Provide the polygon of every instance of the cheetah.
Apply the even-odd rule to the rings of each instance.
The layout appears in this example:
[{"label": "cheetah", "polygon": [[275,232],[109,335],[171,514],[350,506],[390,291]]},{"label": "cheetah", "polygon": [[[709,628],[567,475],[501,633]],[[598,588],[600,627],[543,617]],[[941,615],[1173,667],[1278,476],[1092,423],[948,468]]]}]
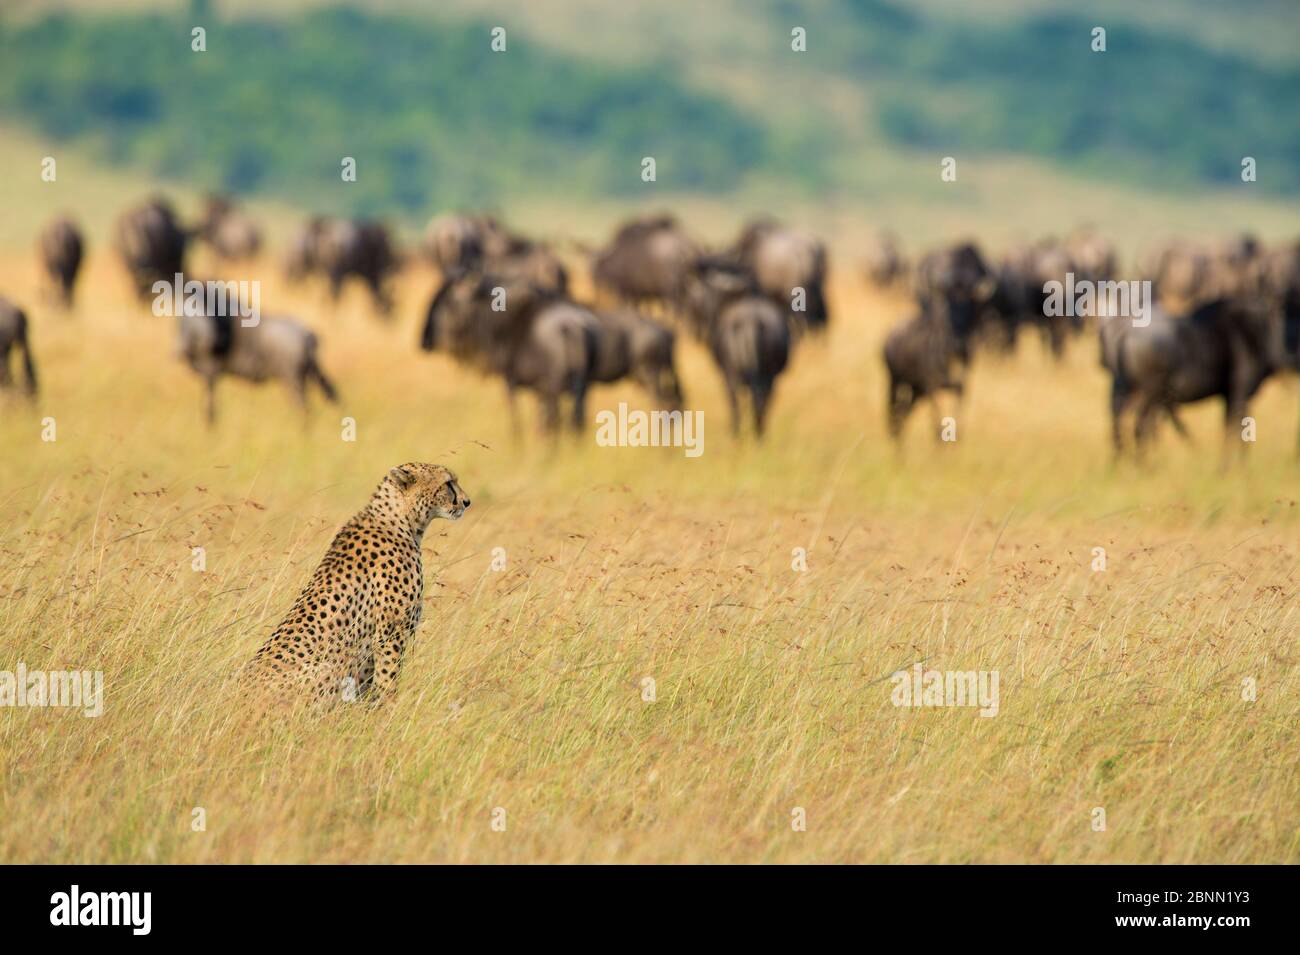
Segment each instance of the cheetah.
[{"label": "cheetah", "polygon": [[288,700],[326,702],[379,701],[393,695],[403,655],[421,619],[423,586],[421,539],[432,518],[459,519],[471,504],[453,473],[444,466],[410,462],[389,470],[366,506],[337,532],[324,558],[289,612],[252,661],[247,675],[252,682]]}]

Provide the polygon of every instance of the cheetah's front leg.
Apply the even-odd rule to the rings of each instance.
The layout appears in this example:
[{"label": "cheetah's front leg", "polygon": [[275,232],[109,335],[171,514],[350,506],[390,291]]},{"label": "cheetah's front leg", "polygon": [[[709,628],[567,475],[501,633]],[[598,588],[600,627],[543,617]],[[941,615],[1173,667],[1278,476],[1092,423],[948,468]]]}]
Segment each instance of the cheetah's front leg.
[{"label": "cheetah's front leg", "polygon": [[411,632],[405,621],[399,621],[383,626],[376,635],[373,660],[373,693],[370,698],[375,702],[380,702],[390,697],[395,693],[397,680],[406,646]]}]

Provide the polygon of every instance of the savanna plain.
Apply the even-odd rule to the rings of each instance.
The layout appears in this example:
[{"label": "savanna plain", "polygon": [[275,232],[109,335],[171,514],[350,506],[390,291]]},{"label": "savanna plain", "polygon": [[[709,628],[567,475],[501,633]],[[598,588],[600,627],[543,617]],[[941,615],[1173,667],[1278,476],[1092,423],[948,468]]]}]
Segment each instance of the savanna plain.
[{"label": "savanna plain", "polygon": [[[95,236],[74,312],[42,308],[32,247],[13,244],[0,259],[0,286],[31,307],[40,396],[0,395],[0,668],[103,670],[103,716],[51,708],[0,708],[0,860],[8,862],[890,862],[1179,863],[1300,862],[1300,774],[1297,770],[1299,483],[1295,378],[1269,381],[1253,407],[1259,433],[1243,465],[1221,473],[1219,408],[1189,410],[1191,445],[1164,434],[1146,465],[1110,460],[1106,382],[1092,338],[1079,340],[1059,366],[1029,337],[1011,358],[978,357],[952,443],[936,442],[924,413],[911,422],[901,454],[886,439],[880,341],[909,308],[907,297],[870,290],[849,258],[833,262],[829,336],[801,343],[778,392],[766,442],[731,438],[720,380],[703,348],[681,335],[678,356],[689,407],[705,412],[705,451],[597,447],[593,428],[553,443],[537,434],[530,402],[523,437],[512,435],[500,385],[416,349],[417,327],[436,278],[415,264],[400,279],[395,322],[381,323],[356,288],[332,308],[318,286],[288,287],[271,253],[246,272],[263,279],[262,309],[299,316],[322,335],[322,361],[343,394],[339,407],[316,403],[307,421],[279,387],[222,382],[218,427],[204,427],[199,381],[175,358],[173,323],[134,301],[102,232]],[[388,468],[411,459],[449,464],[475,503],[462,522],[435,522],[425,539],[425,617],[390,704],[266,718],[240,697],[236,675],[294,600],[340,524],[360,508]],[[917,665],[1000,673],[999,710],[895,707],[891,674]],[[588,412],[647,401],[632,385],[596,388]],[[343,417],[355,419],[356,441],[343,441]]]}]

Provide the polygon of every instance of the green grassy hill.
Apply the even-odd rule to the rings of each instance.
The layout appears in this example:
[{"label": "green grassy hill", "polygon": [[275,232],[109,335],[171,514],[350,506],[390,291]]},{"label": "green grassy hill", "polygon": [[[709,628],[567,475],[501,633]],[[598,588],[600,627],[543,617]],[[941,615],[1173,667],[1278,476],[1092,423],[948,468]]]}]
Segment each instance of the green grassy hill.
[{"label": "green grassy hill", "polygon": [[[379,1],[351,10],[312,0],[19,2],[0,21],[0,120],[43,144],[156,181],[272,197],[306,208],[389,215],[414,224],[440,208],[486,205],[564,215],[568,232],[607,209],[689,202],[726,225],[757,208],[818,219],[827,230],[851,230],[864,211],[920,239],[957,230],[1011,234],[1058,231],[1092,220],[1128,238],[1201,228],[1294,232],[1300,220],[1288,200],[1300,190],[1300,115],[1281,106],[1300,94],[1300,58],[1276,40],[1300,25],[1300,8],[1272,0],[1245,1],[1229,16],[1211,4],[1156,2],[1134,9],[1106,0],[1085,14],[1064,3],[990,4],[982,14],[939,0],[904,6],[880,0],[720,2],[703,11],[683,0],[638,5],[569,0],[524,5],[501,0]],[[959,182],[940,184],[937,163],[945,154],[959,158]],[[1259,182],[1243,185],[1237,172],[1242,155],[1258,159]],[[208,52],[191,53],[188,31],[200,22],[208,29]],[[506,54],[489,51],[489,30],[501,24],[509,33]],[[1093,22],[1109,29],[1107,53],[1088,49]],[[344,184],[338,174],[343,155],[358,159],[358,182]],[[648,154],[658,161],[658,182],[642,183],[639,163]],[[807,53],[789,49],[793,26],[808,30]]]}]

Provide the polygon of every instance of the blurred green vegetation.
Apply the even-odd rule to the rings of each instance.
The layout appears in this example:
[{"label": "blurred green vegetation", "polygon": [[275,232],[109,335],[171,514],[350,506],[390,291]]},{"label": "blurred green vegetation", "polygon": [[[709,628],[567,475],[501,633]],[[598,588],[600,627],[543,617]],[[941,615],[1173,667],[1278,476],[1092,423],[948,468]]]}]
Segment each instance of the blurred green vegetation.
[{"label": "blurred green vegetation", "polygon": [[[788,109],[789,54],[771,48],[771,67],[753,71],[765,95],[738,97],[687,77],[684,42],[628,64],[538,46],[524,30],[511,29],[507,54],[490,52],[490,25],[429,15],[374,14],[341,7],[228,20],[208,14],[69,14],[0,28],[0,110],[56,141],[88,145],[96,157],[198,187],[274,195],[329,212],[426,214],[434,209],[500,204],[516,197],[623,197],[661,188],[675,193],[732,194],[761,179],[793,194],[831,196],[855,189],[843,172],[862,162],[863,136],[850,136],[842,117],[815,99]],[[1032,155],[1086,176],[1175,191],[1207,184],[1238,183],[1242,156],[1258,159],[1261,192],[1300,193],[1300,89],[1297,60],[1257,60],[1205,47],[1198,38],[1119,21],[1108,27],[1107,53],[1091,52],[1091,20],[1060,14],[956,22],[924,17],[885,0],[837,0],[818,6],[773,0],[748,8],[779,45],[793,22],[807,26],[811,42],[799,69],[865,92],[867,140],[889,144],[900,156],[1002,154]],[[207,25],[207,53],[190,52],[190,28],[198,21]],[[640,160],[654,155],[660,183],[650,186],[640,180]],[[339,164],[344,155],[357,158],[358,182],[342,184]]]},{"label": "blurred green vegetation", "polygon": [[[1056,14],[1025,19],[953,24],[923,20],[881,0],[840,0],[826,42],[836,66],[874,88],[881,130],[895,142],[951,154],[964,150],[1041,156],[1084,172],[1159,187],[1239,183],[1242,157],[1253,156],[1259,165],[1258,188],[1279,194],[1300,192],[1300,113],[1289,105],[1300,101],[1300,61],[1271,65],[1208,49],[1196,40],[1122,22]],[[1092,51],[1092,29],[1098,24],[1107,28],[1105,52]],[[1277,25],[1281,29],[1300,27],[1293,18]]]},{"label": "blurred green vegetation", "polygon": [[[362,213],[478,205],[515,192],[554,191],[563,195],[619,194],[650,188],[641,179],[641,158],[655,156],[658,175],[678,189],[719,192],[733,188],[751,168],[789,165],[798,152],[718,97],[686,89],[664,69],[623,69],[592,64],[532,47],[523,36],[509,35],[507,54],[490,52],[490,26],[375,15],[333,8],[286,19],[208,21],[205,53],[191,52],[192,16],[58,16],[0,34],[0,107],[59,141],[88,140],[104,159],[143,166],[159,176],[211,187],[294,197],[324,209]],[[357,159],[357,182],[343,184],[339,164],[345,155]]]}]

